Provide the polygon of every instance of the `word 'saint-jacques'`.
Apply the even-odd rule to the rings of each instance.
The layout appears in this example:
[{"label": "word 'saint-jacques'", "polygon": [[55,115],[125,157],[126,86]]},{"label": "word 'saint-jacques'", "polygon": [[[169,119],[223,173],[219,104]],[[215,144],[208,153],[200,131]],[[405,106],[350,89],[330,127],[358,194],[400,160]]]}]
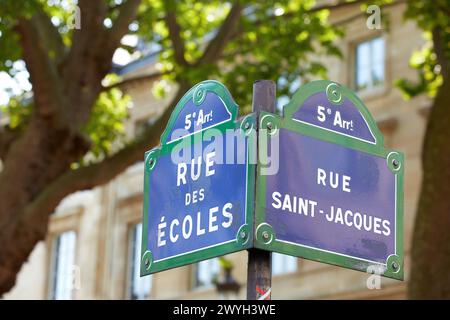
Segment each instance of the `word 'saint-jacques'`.
[{"label": "word 'saint-jacques'", "polygon": [[[181,239],[189,240],[193,235],[199,237],[207,233],[212,233],[217,231],[221,228],[228,229],[233,223],[232,203],[227,202],[222,206],[215,206],[208,209],[206,216],[206,221],[203,213],[199,211],[194,214],[186,214],[183,219],[174,219],[170,221],[165,221],[165,216],[162,216],[158,227],[158,239],[157,243],[158,247],[166,246],[167,242],[175,243]],[[177,174],[176,185],[179,187],[188,183],[198,181],[202,176],[209,177],[215,175],[214,163],[214,159],[216,155],[215,150],[205,155],[204,163],[201,155],[192,159],[189,171],[187,163],[182,162],[177,164]],[[200,188],[185,194],[185,207],[202,202],[205,198],[205,188]]]},{"label": "word 'saint-jacques'", "polygon": [[[362,213],[357,210],[344,209],[337,206],[331,205],[328,211],[319,209],[320,204],[316,201],[288,194],[283,194],[275,190],[272,194],[272,201],[271,206],[276,209],[286,212],[298,214],[302,216],[307,216],[314,218],[320,213],[324,214],[326,221],[333,223],[339,224],[362,231],[372,232],[376,234],[387,236],[391,235],[391,224],[389,220],[384,219],[364,213]],[[351,193],[351,177],[349,176],[330,171],[328,172],[321,168],[317,168],[316,183],[323,187],[340,190],[345,193]]]}]

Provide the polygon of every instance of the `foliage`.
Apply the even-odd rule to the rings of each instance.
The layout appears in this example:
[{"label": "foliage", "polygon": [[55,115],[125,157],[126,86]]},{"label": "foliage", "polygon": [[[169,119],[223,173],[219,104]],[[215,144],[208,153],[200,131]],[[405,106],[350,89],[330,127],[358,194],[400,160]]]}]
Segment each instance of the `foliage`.
[{"label": "foliage", "polygon": [[234,266],[233,262],[232,261],[228,259],[223,256],[221,257],[219,257],[219,264],[222,269],[227,270],[231,270]]},{"label": "foliage", "polygon": [[[418,81],[412,81],[405,79],[400,79],[395,82],[400,89],[407,99],[426,92],[429,96],[435,96],[443,80],[442,75],[443,67],[438,61],[437,52],[442,55],[442,61],[450,61],[450,0],[424,1],[413,0],[409,1],[407,10],[405,14],[405,18],[416,22],[420,28],[424,30],[424,38],[426,41],[423,47],[413,53],[410,59],[410,66],[417,71],[418,77]],[[439,44],[434,43],[439,36]],[[442,48],[435,47],[440,44]],[[433,40],[433,32],[435,36]]]},{"label": "foliage", "polygon": [[[230,2],[214,1],[200,1],[188,0],[181,3],[175,7],[182,38],[185,43],[185,58],[188,64],[181,65],[175,61],[173,48],[169,36],[169,31],[163,19],[154,19],[150,32],[144,20],[140,19],[137,33],[148,40],[155,42],[160,49],[159,60],[160,70],[166,74],[165,78],[172,81],[182,78],[186,79],[192,84],[208,78],[214,78],[226,84],[239,104],[245,107],[250,105],[253,81],[257,79],[270,79],[277,80],[280,76],[287,80],[285,86],[279,88],[279,95],[287,94],[291,83],[306,75],[325,77],[327,72],[319,60],[322,55],[341,55],[334,43],[335,39],[342,34],[342,30],[330,26],[327,21],[329,11],[325,10],[314,13],[309,12],[315,1],[252,1],[242,2],[245,7],[236,35],[226,46],[218,58],[219,62],[203,65],[197,65],[207,42],[216,35],[217,31],[232,6]],[[162,1],[152,1],[152,6],[147,5],[141,12],[143,17],[164,7]],[[159,85],[156,91],[160,97],[165,93],[164,89]],[[160,11],[157,17],[163,17]],[[144,30],[139,27],[144,24]]]},{"label": "foliage", "polygon": [[[2,130],[0,137],[0,156],[3,164],[0,176],[0,225],[5,226],[0,232],[0,241],[15,244],[0,249],[0,295],[13,287],[17,273],[36,244],[45,238],[49,217],[63,198],[77,191],[89,189],[108,182],[130,165],[141,159],[145,151],[156,144],[173,107],[173,103],[137,138],[122,144],[129,100],[121,91],[127,83],[139,80],[142,74],[129,74],[122,79],[111,79],[112,58],[119,46],[131,53],[133,58],[156,58],[153,92],[156,96],[163,97],[168,85],[175,89],[174,102],[191,86],[202,80],[214,78],[224,82],[243,109],[249,106],[253,82],[258,79],[284,79],[279,94],[286,94],[299,77],[324,76],[325,70],[320,62],[323,55],[340,55],[333,41],[342,33],[328,24],[326,10],[312,10],[314,0],[221,1],[212,0],[0,0],[0,72],[6,72],[13,77],[19,71],[16,67],[24,61],[32,86],[26,85],[20,93],[12,97],[3,109],[9,116],[9,125],[22,130]],[[126,35],[140,39],[136,47],[123,42]],[[73,24],[74,14],[81,13],[81,25],[79,29]],[[24,155],[29,161],[22,162]]]},{"label": "foliage", "polygon": [[[136,20],[129,26],[130,34],[136,35],[144,42],[159,50],[157,67],[164,75],[163,79],[156,82],[152,90],[155,97],[160,98],[164,96],[170,83],[176,82],[182,79],[192,84],[209,78],[214,78],[224,82],[229,88],[238,103],[245,107],[250,105],[253,80],[284,78],[279,90],[279,95],[289,94],[289,88],[294,81],[298,82],[299,78],[310,75],[324,78],[327,72],[319,60],[322,55],[341,55],[333,41],[343,33],[327,23],[328,11],[309,12],[315,1],[286,0],[272,1],[240,1],[243,8],[239,26],[218,57],[210,63],[200,64],[199,62],[209,41],[215,37],[233,6],[233,2],[188,0],[176,2],[157,0],[142,0]],[[70,48],[73,31],[67,26],[67,22],[73,12],[74,1],[54,0],[50,1],[40,0],[21,1],[1,0],[0,40],[0,70],[7,71],[10,75],[14,73],[13,62],[21,58],[21,48],[14,30],[14,24],[19,12],[23,18],[30,18],[35,12],[42,11],[46,13],[60,35],[65,46]],[[123,137],[123,122],[127,116],[126,100],[117,88],[109,92],[102,93],[99,97],[88,122],[83,129],[92,140],[91,155],[98,159],[110,155],[114,141]],[[177,61],[167,22],[164,18],[170,10],[174,11],[180,30],[180,36],[183,43],[185,64]],[[107,1],[109,6],[108,15],[104,22],[105,28],[109,28],[112,21],[117,17],[122,1]],[[20,97],[15,97],[10,102],[9,111],[25,110],[16,108]],[[137,56],[146,54],[136,48],[130,49]],[[19,121],[18,114],[13,121]]]},{"label": "foliage", "polygon": [[415,69],[418,74],[418,81],[412,81],[405,79],[400,79],[396,81],[396,84],[401,90],[405,99],[409,99],[423,93],[426,93],[430,96],[435,96],[438,89],[442,83],[442,77],[440,73],[440,66],[437,61],[432,45],[431,37],[429,33],[426,33],[425,38],[428,40],[420,50],[416,50],[412,55],[409,63],[411,68]]},{"label": "foliage", "polygon": [[32,106],[31,99],[21,96],[15,97],[10,98],[8,105],[4,106],[0,106],[0,113],[6,114],[8,118],[8,126],[12,129],[19,127],[23,127],[28,121],[31,115],[32,110]]},{"label": "foliage", "polygon": [[106,155],[110,155],[114,151],[113,147],[113,143],[121,143],[125,137],[124,119],[128,116],[128,107],[130,103],[130,98],[128,95],[124,95],[119,89],[115,88],[101,93],[94,106],[89,120],[84,129],[85,133],[88,134],[92,143],[91,149],[89,155],[94,157],[94,159],[98,159]]}]

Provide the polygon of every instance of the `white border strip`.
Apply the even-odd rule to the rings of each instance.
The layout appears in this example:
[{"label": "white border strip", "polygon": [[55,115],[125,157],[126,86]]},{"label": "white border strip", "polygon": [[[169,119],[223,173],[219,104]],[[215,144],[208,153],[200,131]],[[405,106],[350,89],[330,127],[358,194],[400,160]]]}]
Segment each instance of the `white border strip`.
[{"label": "white border strip", "polygon": [[367,140],[354,136],[337,131],[320,126],[307,122],[298,119],[292,118],[292,120],[298,122],[308,125],[316,127],[327,131],[332,132],[345,136],[352,138],[368,143],[375,145],[377,144],[377,140],[372,131],[371,130],[371,129],[364,117],[361,114],[361,116],[366,124],[369,131],[373,138],[374,138],[375,142],[374,142]]},{"label": "white border strip", "polygon": [[[355,257],[353,256],[335,252],[327,250],[300,244],[284,240],[276,239],[274,240],[276,241],[286,243],[288,244],[306,248],[318,251],[320,251],[332,254],[350,258],[357,260],[365,261],[368,262],[380,265],[386,266],[386,263],[382,263],[366,259],[362,258]],[[313,260],[316,261],[318,260]]]},{"label": "white border strip", "polygon": [[[206,127],[188,134],[167,142],[165,143],[167,144],[171,144],[169,143],[175,142],[190,136],[203,131],[207,129],[213,128],[213,127],[227,122],[231,120],[232,120],[232,115],[231,113],[226,106],[225,102],[223,100],[220,96],[216,94],[222,103],[225,109],[229,116],[228,119],[222,120],[222,121],[212,125]],[[177,119],[175,120],[178,120],[178,116]],[[173,132],[173,130],[170,131]]]},{"label": "white border strip", "polygon": [[230,240],[217,244],[215,244],[208,246],[200,248],[186,252],[171,256],[162,259],[156,260],[154,260],[154,263],[177,257],[185,255],[196,252],[202,250],[211,248],[232,242],[236,241],[233,239],[234,240]]}]

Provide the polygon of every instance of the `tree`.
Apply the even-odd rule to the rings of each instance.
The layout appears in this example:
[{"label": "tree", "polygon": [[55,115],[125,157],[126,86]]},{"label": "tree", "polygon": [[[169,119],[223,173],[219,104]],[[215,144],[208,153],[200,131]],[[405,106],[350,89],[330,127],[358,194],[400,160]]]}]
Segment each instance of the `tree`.
[{"label": "tree", "polygon": [[[326,70],[317,60],[324,54],[339,55],[332,41],[341,33],[327,24],[327,10],[313,9],[314,2],[296,0],[260,1],[142,0],[79,0],[77,6],[68,7],[68,1],[30,0],[26,1],[0,0],[0,71],[8,72],[12,77],[17,71],[17,61],[24,60],[32,86],[32,91],[13,96],[2,110],[9,118],[8,124],[0,127],[0,157],[2,164],[0,177],[0,295],[13,287],[18,272],[37,242],[45,238],[49,216],[64,197],[76,191],[91,188],[107,182],[131,164],[141,160],[145,151],[158,144],[160,135],[177,100],[196,82],[209,78],[221,79],[230,89],[237,101],[242,105],[249,105],[252,83],[255,79],[284,77],[279,89],[282,95],[296,78],[310,75],[324,76]],[[111,75],[112,58],[116,49],[122,46],[121,39],[128,34],[134,34],[160,48],[159,55],[160,71],[151,77],[176,83],[178,89],[167,109],[143,134],[132,141],[125,141],[121,132],[121,124],[126,116],[126,98],[120,90],[117,77]],[[114,141],[123,141],[120,150],[112,147]]]},{"label": "tree", "polygon": [[397,83],[407,98],[426,93],[433,98],[432,105],[429,114],[422,150],[422,163],[423,175],[413,238],[411,260],[411,275],[409,287],[409,297],[415,299],[419,298],[446,299],[450,298],[450,189],[450,144],[448,140],[450,135],[450,0],[425,1],[409,0],[406,15],[407,19],[414,19],[425,32],[426,43],[424,47],[412,55],[410,63],[413,68],[417,69],[419,77],[417,82],[401,80]]}]

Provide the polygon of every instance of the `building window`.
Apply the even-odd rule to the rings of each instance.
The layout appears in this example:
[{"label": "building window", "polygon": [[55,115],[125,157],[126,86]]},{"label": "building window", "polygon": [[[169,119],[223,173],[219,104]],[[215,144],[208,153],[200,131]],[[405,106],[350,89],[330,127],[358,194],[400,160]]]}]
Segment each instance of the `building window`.
[{"label": "building window", "polygon": [[274,276],[286,273],[289,273],[297,271],[297,258],[292,256],[276,253],[272,253],[272,273]]},{"label": "building window", "polygon": [[385,45],[383,37],[378,37],[368,41],[362,42],[356,46],[355,81],[355,87],[357,91],[372,89],[383,84],[385,77]]},{"label": "building window", "polygon": [[79,279],[75,279],[79,274],[75,265],[76,235],[75,231],[67,231],[57,236],[54,240],[52,250],[52,254],[50,294],[50,299],[61,300],[68,300],[73,298],[73,291],[75,288],[75,284],[79,282]]},{"label": "building window", "polygon": [[194,266],[194,281],[193,285],[195,288],[212,286],[217,279],[219,275],[220,269],[219,260],[216,258],[213,259],[205,260],[198,263]]},{"label": "building window", "polygon": [[128,298],[133,300],[142,299],[148,299],[150,295],[152,283],[152,276],[140,277],[141,244],[142,234],[142,223],[132,225],[129,235],[129,251],[130,255],[129,260],[130,262],[128,276]]}]

